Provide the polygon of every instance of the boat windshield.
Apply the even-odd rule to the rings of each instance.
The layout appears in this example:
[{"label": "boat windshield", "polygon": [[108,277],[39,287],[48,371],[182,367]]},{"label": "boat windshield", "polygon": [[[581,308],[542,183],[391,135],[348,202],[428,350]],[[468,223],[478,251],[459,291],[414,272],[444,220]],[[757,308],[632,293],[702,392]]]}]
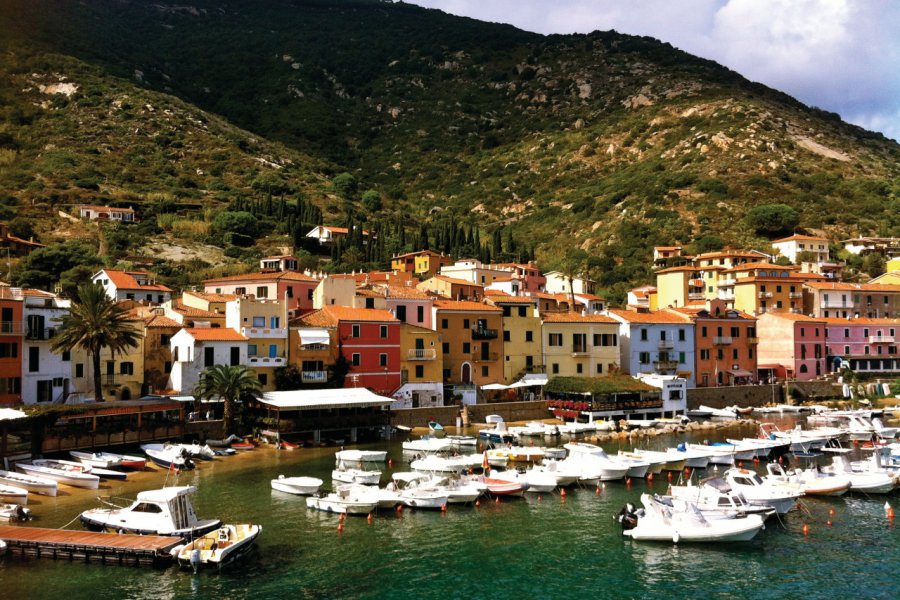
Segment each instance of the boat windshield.
[{"label": "boat windshield", "polygon": [[155,504],[141,502],[136,505],[132,510],[132,512],[153,513],[159,513],[163,512],[161,507]]}]

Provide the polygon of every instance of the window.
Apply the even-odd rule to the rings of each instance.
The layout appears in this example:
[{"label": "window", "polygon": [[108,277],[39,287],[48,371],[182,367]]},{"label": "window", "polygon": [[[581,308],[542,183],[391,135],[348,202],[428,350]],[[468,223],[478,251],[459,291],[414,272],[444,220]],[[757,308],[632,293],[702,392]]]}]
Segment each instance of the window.
[{"label": "window", "polygon": [[0,343],[0,358],[18,358],[18,353],[19,343]]},{"label": "window", "polygon": [[351,326],[351,337],[354,338],[359,338],[360,336],[360,325],[356,324],[355,324]]},{"label": "window", "polygon": [[270,316],[270,328],[275,329],[281,328],[280,327],[280,317],[276,316],[272,316],[271,318]]},{"label": "window", "polygon": [[417,322],[422,323],[424,320],[424,307],[422,306],[417,306]]},{"label": "window", "polygon": [[214,359],[214,348],[210,347],[206,347],[204,350],[204,367],[210,367],[215,364]]},{"label": "window", "polygon": [[481,371],[482,376],[485,377],[489,377],[490,373],[489,368],[488,366],[482,366]]},{"label": "window", "polygon": [[737,327],[731,327],[730,331],[732,339],[733,338],[739,338],[740,336],[740,329]]},{"label": "window", "polygon": [[415,368],[415,377],[418,379],[422,379],[424,376],[424,366],[422,365],[416,365]]},{"label": "window", "polygon": [[463,328],[465,329],[469,329],[470,327],[470,320],[468,319],[464,319],[463,322]]},{"label": "window", "polygon": [[577,363],[576,366],[576,371],[579,375],[580,374],[583,372],[583,366],[581,363]]},{"label": "window", "polygon": [[807,365],[803,364],[800,367],[799,372],[802,373],[807,373],[808,371]]},{"label": "window", "polygon": [[248,344],[248,356],[250,357],[254,357],[258,356],[258,346],[255,344]]},{"label": "window", "polygon": [[40,349],[37,347],[28,347],[28,372],[38,372],[40,369]]},{"label": "window", "polygon": [[52,396],[53,380],[41,380],[36,382],[37,384],[37,393],[36,402],[48,402],[52,400]]},{"label": "window", "polygon": [[603,373],[603,365],[600,363],[599,362],[596,366],[596,373],[599,375]]},{"label": "window", "polygon": [[442,345],[442,353],[446,355],[450,353],[450,344],[447,342],[443,342]]},{"label": "window", "polygon": [[648,352],[640,352],[639,355],[639,363],[642,364],[649,364],[650,362],[650,353]]},{"label": "window", "polygon": [[462,346],[464,350],[462,350],[464,354],[468,354],[471,353],[471,344],[468,342],[464,342]]},{"label": "window", "polygon": [[66,362],[71,361],[71,351],[64,351],[61,356],[61,360]]},{"label": "window", "polygon": [[678,340],[681,341],[685,341],[686,337],[685,330],[683,329],[679,329],[678,332]]},{"label": "window", "polygon": [[268,357],[270,358],[274,358],[278,357],[278,346],[275,344],[270,344],[268,350]]},{"label": "window", "polygon": [[686,353],[684,352],[679,352],[678,355],[678,362],[681,364],[686,364]]},{"label": "window", "polygon": [[700,352],[700,356],[701,360],[709,360],[710,356],[710,352],[709,349],[701,349]]},{"label": "window", "polygon": [[850,346],[844,346],[844,353],[845,355],[849,355],[850,353]]},{"label": "window", "polygon": [[314,289],[309,289],[307,294],[308,298],[307,299],[311,301],[312,300],[313,300],[314,293]]},{"label": "window", "polygon": [[268,378],[267,374],[257,374],[257,377],[259,382],[261,386],[263,386],[267,385],[267,378]]},{"label": "window", "polygon": [[289,298],[293,298],[294,295],[293,292],[294,289],[293,286],[289,286],[287,287],[286,288],[286,297]]},{"label": "window", "polygon": [[236,366],[240,364],[240,347],[230,347],[230,366]]},{"label": "window", "polygon": [[527,315],[527,307],[523,306],[519,306],[521,307],[518,307],[518,316],[521,317],[526,317]]},{"label": "window", "polygon": [[266,286],[258,286],[256,289],[256,297],[259,298],[267,298],[268,296],[268,287]]},{"label": "window", "polygon": [[733,360],[737,360],[739,357],[737,348],[733,348],[732,351],[732,356]]},{"label": "window", "polygon": [[134,366],[132,362],[121,362],[119,366],[120,368],[120,374],[125,375],[134,375]]},{"label": "window", "polygon": [[171,336],[166,334],[161,334],[160,337],[160,345],[163,346],[169,346],[170,344]]},{"label": "window", "polygon": [[447,329],[448,327],[448,319],[442,319],[441,322],[441,328],[443,329]]},{"label": "window", "polygon": [[748,357],[749,359],[753,359],[754,357],[754,350],[753,348],[749,348],[748,353]]},{"label": "window", "polygon": [[84,365],[80,363],[76,363],[78,364],[75,364],[75,377],[78,378],[83,378],[84,376]]},{"label": "window", "polygon": [[511,316],[512,307],[511,307],[507,305],[502,307],[503,315],[503,317],[511,317],[512,315]]},{"label": "window", "polygon": [[701,337],[706,338],[708,335],[706,326],[702,326],[701,331]]},{"label": "window", "polygon": [[504,330],[503,333],[503,341],[505,342],[509,342],[510,340],[510,333],[508,330]]},{"label": "window", "polygon": [[385,339],[388,337],[388,326],[386,325],[381,325],[380,328],[380,338]]},{"label": "window", "polygon": [[533,356],[529,355],[525,357],[526,365],[526,367],[530,368],[533,367]]},{"label": "window", "polygon": [[724,353],[723,349],[717,349],[717,359],[719,360],[723,360],[724,358]]},{"label": "window", "polygon": [[643,341],[647,341],[648,339],[648,333],[647,329],[640,329],[640,340]]},{"label": "window", "polygon": [[549,333],[548,336],[548,345],[552,347],[557,346],[561,347],[563,343],[562,338],[562,333]]},{"label": "window", "polygon": [[365,308],[370,309],[374,309],[375,307],[375,299],[370,297],[366,297],[364,301]]},{"label": "window", "polygon": [[531,330],[527,330],[526,332],[525,330],[525,341],[528,342],[533,342],[533,333]]},{"label": "window", "polygon": [[235,294],[238,295],[245,295],[246,293],[246,288],[242,287],[237,287],[235,290]]},{"label": "window", "polygon": [[165,361],[164,366],[164,371],[166,374],[171,373],[172,369],[172,362],[170,361]]},{"label": "window", "polygon": [[351,357],[351,362],[352,366],[360,366],[361,362],[361,357],[359,353],[353,353]]},{"label": "window", "polygon": [[255,328],[265,328],[265,316],[253,316],[252,319],[252,326]]},{"label": "window", "polygon": [[384,367],[388,366],[388,355],[385,353],[380,353],[379,356],[379,366]]},{"label": "window", "polygon": [[552,373],[554,374],[558,374],[559,372],[559,364],[557,363],[553,363],[552,366]]}]

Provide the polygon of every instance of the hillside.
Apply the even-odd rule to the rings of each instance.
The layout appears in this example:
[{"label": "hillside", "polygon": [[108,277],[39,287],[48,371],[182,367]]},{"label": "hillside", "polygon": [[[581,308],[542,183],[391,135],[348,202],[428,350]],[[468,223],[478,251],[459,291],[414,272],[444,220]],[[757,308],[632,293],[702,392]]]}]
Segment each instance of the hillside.
[{"label": "hillside", "polygon": [[[850,234],[900,235],[900,146],[744,78],[712,62],[693,57],[656,40],[605,32],[574,36],[542,36],[407,5],[372,1],[203,1],[181,6],[107,0],[79,4],[57,0],[34,3],[4,0],[0,26],[14,98],[4,104],[21,105],[20,90],[50,83],[53,73],[94,78],[61,106],[41,110],[35,143],[47,126],[68,128],[60,137],[91,139],[79,130],[91,121],[67,111],[100,96],[104,119],[123,113],[112,108],[117,95],[153,95],[153,101],[127,102],[132,118],[156,123],[167,109],[183,116],[139,154],[163,158],[144,171],[127,152],[79,147],[78,152],[98,149],[78,165],[101,173],[124,191],[145,196],[161,182],[166,193],[188,198],[231,200],[237,194],[260,194],[268,162],[290,161],[277,171],[278,185],[305,194],[331,217],[357,203],[338,205],[326,178],[345,170],[381,195],[383,207],[367,217],[389,221],[410,215],[438,226],[449,216],[477,226],[485,240],[501,225],[550,264],[560,260],[564,248],[577,244],[589,251],[603,284],[616,290],[647,278],[646,259],[653,244],[695,244],[699,247],[766,245],[744,218],[750,207],[776,203],[789,205],[799,213],[799,228],[837,238]],[[27,170],[2,168],[3,183],[17,198],[47,200],[43,187],[49,163],[29,180]],[[165,137],[199,135],[200,122],[217,142],[170,149]],[[52,180],[53,189],[78,189],[86,173],[67,167]],[[103,124],[113,150],[135,139]],[[168,153],[170,163],[156,182],[153,175]],[[254,148],[235,140],[250,140],[238,127],[257,135]]]}]

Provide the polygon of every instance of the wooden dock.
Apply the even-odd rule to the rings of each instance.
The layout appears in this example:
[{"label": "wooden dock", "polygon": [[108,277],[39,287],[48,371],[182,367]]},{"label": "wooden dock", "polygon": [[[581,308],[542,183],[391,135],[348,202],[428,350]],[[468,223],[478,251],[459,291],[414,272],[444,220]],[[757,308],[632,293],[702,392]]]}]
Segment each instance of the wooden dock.
[{"label": "wooden dock", "polygon": [[0,526],[0,538],[7,543],[9,555],[24,557],[47,558],[85,562],[97,562],[102,564],[136,566],[162,567],[170,565],[174,559],[169,552],[184,541],[179,537],[102,533],[83,531],[10,526]]}]

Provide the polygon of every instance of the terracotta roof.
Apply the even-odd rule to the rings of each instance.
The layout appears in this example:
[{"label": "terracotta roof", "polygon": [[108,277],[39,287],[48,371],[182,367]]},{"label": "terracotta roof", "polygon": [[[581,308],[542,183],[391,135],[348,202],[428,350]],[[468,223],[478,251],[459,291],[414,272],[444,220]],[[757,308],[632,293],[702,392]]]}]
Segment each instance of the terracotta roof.
[{"label": "terracotta roof", "polygon": [[526,296],[514,296],[506,295],[502,296],[496,295],[492,295],[485,299],[494,304],[535,304],[535,298]]},{"label": "terracotta roof", "polygon": [[477,302],[469,301],[460,301],[440,299],[435,299],[434,306],[438,309],[444,311],[464,311],[469,312],[473,311],[490,312],[503,312],[500,308]]},{"label": "terracotta roof", "polygon": [[356,308],[340,306],[326,306],[322,310],[329,314],[335,319],[341,321],[382,322],[398,322],[394,315],[388,311],[383,309],[378,309]]},{"label": "terracotta roof", "polygon": [[829,281],[831,282],[811,282],[804,284],[808,287],[812,289],[827,291],[827,290],[848,291],[877,292],[900,292],[900,285],[894,284],[848,283]]},{"label": "terracotta roof", "polygon": [[301,273],[290,271],[283,271],[279,272],[259,272],[227,276],[205,280],[203,282],[204,286],[217,283],[239,283],[244,281],[265,282],[275,282],[283,280],[318,283],[319,280]]},{"label": "terracotta roof", "polygon": [[260,260],[264,261],[271,260],[278,260],[286,258],[295,259],[296,259],[296,257],[292,255],[288,254],[281,254],[283,255],[279,255],[267,256],[260,259]]},{"label": "terracotta roof", "polygon": [[664,310],[649,312],[642,312],[617,309],[609,309],[608,313],[615,315],[630,323],[646,323],[650,324],[661,323],[691,323],[690,318],[686,315],[674,313]]},{"label": "terracotta roof", "polygon": [[720,316],[716,316],[714,312],[710,311],[708,315],[700,317],[699,313],[709,310],[705,305],[692,305],[681,307],[663,309],[670,311],[674,311],[690,317],[696,317],[706,319],[715,319],[732,320],[724,314],[729,313],[736,313],[738,319],[756,320],[756,317],[740,310],[732,309],[727,309],[723,310]]},{"label": "terracotta roof", "polygon": [[605,301],[606,299],[604,297],[591,294],[579,293],[575,293],[576,299],[581,298],[588,300],[601,300]]},{"label": "terracotta roof", "polygon": [[[105,269],[100,272],[105,273],[113,285],[118,289],[126,290],[153,291],[172,292],[171,288],[161,284],[155,284],[141,285],[135,277],[151,279],[149,273],[142,271],[124,271],[109,269]],[[99,271],[94,277],[100,273]]]},{"label": "terracotta roof", "polygon": [[[22,291],[23,296],[28,297],[51,298],[55,298],[56,294],[49,292],[41,290],[29,288],[24,288]],[[7,284],[1,284],[4,285],[9,285]]]},{"label": "terracotta roof", "polygon": [[189,333],[196,341],[247,341],[247,338],[234,330],[229,328],[186,328],[185,331]]},{"label": "terracotta roof", "polygon": [[784,266],[766,262],[754,262],[752,263],[748,263],[737,265],[728,269],[724,270],[725,273],[736,272],[758,269],[771,269],[793,271],[799,270],[799,267],[791,265]]},{"label": "terracotta roof", "polygon": [[365,287],[357,288],[355,294],[357,296],[362,297],[385,298],[385,292]]},{"label": "terracotta roof", "polygon": [[703,270],[699,267],[696,267],[688,265],[684,265],[682,266],[678,266],[661,269],[654,272],[658,275],[667,273],[684,272],[697,272]]},{"label": "terracotta roof", "polygon": [[772,276],[761,277],[757,276],[737,278],[735,281],[735,285],[749,284],[758,282],[767,283],[788,283],[803,284],[815,280],[824,280],[828,278],[824,275],[811,273],[795,273],[786,277]]},{"label": "terracotta roof", "polygon": [[[343,227],[329,226],[322,225],[321,228],[327,230],[331,231],[333,233],[348,234],[349,232],[348,228]],[[368,236],[369,232],[366,230],[362,230],[362,234]]]},{"label": "terracotta roof", "polygon": [[900,319],[896,319],[882,318],[878,319],[874,318],[854,318],[850,319],[844,318],[831,317],[817,319],[832,325],[881,325],[896,326],[900,325]]},{"label": "terracotta roof", "polygon": [[759,251],[718,251],[708,253],[700,254],[693,257],[696,260],[700,260],[718,258],[749,257],[753,256],[754,257],[759,256]]},{"label": "terracotta roof", "polygon": [[235,300],[240,297],[235,294],[219,294],[208,292],[188,291],[190,292],[184,292],[184,295],[190,295],[208,302],[223,303]]},{"label": "terracotta roof", "polygon": [[87,209],[92,210],[98,212],[117,212],[134,213],[134,210],[131,208],[120,208],[107,206],[91,205],[79,205],[79,210],[83,209]]},{"label": "terracotta roof", "polygon": [[820,323],[824,322],[822,318],[810,317],[801,313],[781,312],[769,311],[758,317],[761,319],[767,315],[797,322],[809,322]]},{"label": "terracotta roof", "polygon": [[772,244],[791,241],[821,241],[826,242],[829,240],[827,238],[814,236],[800,235],[796,234],[791,236],[773,241]]},{"label": "terracotta roof", "polygon": [[448,256],[431,250],[420,250],[422,251],[411,252],[403,254],[393,256],[392,259],[393,260],[410,257],[416,257],[425,255],[437,257],[441,257],[449,259],[452,259]]},{"label": "terracotta roof", "polygon": [[298,318],[293,320],[289,323],[291,327],[336,327],[338,322],[330,315],[323,310],[320,309],[306,314]]},{"label": "terracotta roof", "polygon": [[[469,286],[484,287],[479,284],[466,280],[447,276],[443,275],[436,275],[431,279],[435,279],[449,283],[459,285],[465,285]],[[426,281],[422,283],[427,283],[428,279]]]},{"label": "terracotta roof", "polygon": [[224,319],[225,317],[224,313],[219,313],[192,307],[185,306],[180,300],[176,299],[171,301],[171,309],[175,312],[187,317],[212,318],[217,318]]},{"label": "terracotta roof", "polygon": [[391,298],[400,299],[427,300],[432,299],[432,296],[414,286],[394,285],[381,285],[379,286],[386,290],[386,296],[389,300]]},{"label": "terracotta roof", "polygon": [[679,250],[683,247],[679,246],[656,246],[655,245],[654,250],[666,251],[673,250]]},{"label": "terracotta roof", "polygon": [[145,326],[149,328],[183,328],[182,324],[179,323],[168,317],[154,314],[155,315],[150,315],[144,318]]},{"label": "terracotta roof", "polygon": [[567,313],[550,313],[541,315],[542,321],[548,323],[601,323],[614,324],[618,325],[618,321],[606,315],[583,315],[573,312]]}]

